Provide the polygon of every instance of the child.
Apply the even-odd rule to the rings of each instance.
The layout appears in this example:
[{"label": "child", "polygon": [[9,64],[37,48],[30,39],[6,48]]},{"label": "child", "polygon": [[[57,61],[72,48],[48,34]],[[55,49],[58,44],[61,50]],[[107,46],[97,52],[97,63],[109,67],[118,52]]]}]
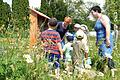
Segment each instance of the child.
[{"label": "child", "polygon": [[65,55],[65,62],[66,68],[65,69],[68,73],[69,75],[71,71],[70,72],[72,65],[72,57],[73,49],[72,45],[73,43],[74,37],[70,35],[68,35],[66,36],[67,40],[67,43],[64,45],[63,50],[63,51]]},{"label": "child", "polygon": [[48,63],[50,67],[49,68],[53,67],[54,64],[55,66],[55,70],[56,78],[59,78],[59,73],[60,71],[59,66],[60,68],[59,60],[62,55],[62,49],[60,41],[61,43],[61,39],[59,33],[55,30],[53,29],[55,29],[57,24],[57,20],[55,18],[51,18],[48,22],[48,26],[49,28],[41,33],[41,39],[43,43],[43,46],[46,52],[46,56],[48,59]]},{"label": "child", "polygon": [[76,38],[73,43],[73,61],[74,67],[79,67],[80,66],[82,68],[91,68],[90,64],[89,66],[90,62],[88,65],[87,63],[89,59],[88,58],[88,50],[89,52],[88,41],[87,36],[82,29],[81,25],[77,24],[74,25],[76,31],[75,36]]}]

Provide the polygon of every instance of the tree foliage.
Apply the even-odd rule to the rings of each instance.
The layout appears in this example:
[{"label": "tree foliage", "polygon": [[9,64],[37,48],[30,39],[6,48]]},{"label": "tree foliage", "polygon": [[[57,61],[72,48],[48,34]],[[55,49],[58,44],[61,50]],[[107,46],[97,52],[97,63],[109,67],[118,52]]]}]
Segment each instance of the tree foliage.
[{"label": "tree foliage", "polygon": [[118,25],[120,25],[120,14],[119,16],[120,12],[120,5],[119,7],[120,0],[106,0],[105,5],[105,9],[107,14],[110,18],[112,22]]},{"label": "tree foliage", "polygon": [[90,6],[86,6],[83,0],[73,0],[75,1],[71,0],[41,0],[41,5],[40,9],[37,8],[35,9],[45,14],[50,17],[55,17],[59,20],[62,20],[62,22],[65,16],[69,16],[72,17],[73,23],[74,24],[70,26],[72,26],[76,23],[85,24],[90,28],[88,29],[92,29],[93,27],[93,22],[92,22],[87,19],[88,13],[89,15],[89,10],[87,9],[91,8],[92,5],[94,5],[97,3],[92,3],[92,2],[86,5],[90,5]]},{"label": "tree foliage", "polygon": [[0,32],[4,32],[5,30],[6,29],[7,29],[10,19],[11,12],[10,7],[7,3],[3,2],[3,0],[0,0]]},{"label": "tree foliage", "polygon": [[67,17],[67,5],[62,1],[64,0],[41,0],[41,8],[40,9],[36,9],[39,11],[45,14],[50,17],[55,17],[59,20],[63,20],[66,15]]},{"label": "tree foliage", "polygon": [[87,19],[87,18],[89,14],[89,9],[93,6],[98,4],[96,3],[94,3],[89,1],[88,3],[84,3],[84,1],[82,0],[74,0],[76,1],[70,0],[66,0],[66,5],[67,3],[69,7],[68,8],[68,12],[70,16],[71,16],[73,20],[73,24],[77,23],[82,24],[83,24],[87,25],[90,30],[93,28],[94,24],[95,23],[91,21]]},{"label": "tree foliage", "polygon": [[29,1],[27,0],[12,0],[12,15],[13,21],[13,25],[15,29],[23,29],[24,30],[28,28],[29,26]]}]

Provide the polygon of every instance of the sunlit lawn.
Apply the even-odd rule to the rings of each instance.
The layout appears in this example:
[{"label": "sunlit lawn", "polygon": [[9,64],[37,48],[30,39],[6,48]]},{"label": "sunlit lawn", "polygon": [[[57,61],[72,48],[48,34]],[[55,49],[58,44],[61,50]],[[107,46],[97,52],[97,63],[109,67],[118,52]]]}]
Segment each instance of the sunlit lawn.
[{"label": "sunlit lawn", "polygon": [[[46,60],[42,57],[44,53],[42,52],[45,50],[42,50],[40,44],[39,46],[35,46],[34,49],[30,49],[29,46],[29,39],[24,38],[20,39],[12,38],[0,38],[0,80],[51,80],[51,77],[48,76],[47,71]],[[119,80],[120,78],[120,53],[120,39],[118,39],[117,46],[116,50],[115,48],[113,54],[113,59],[114,59],[117,71],[115,73],[115,78],[112,78],[109,69],[108,72],[104,74],[106,75],[103,77],[96,77],[92,79],[88,79],[87,76],[84,76],[81,78],[75,75],[74,74],[68,77],[68,76],[61,72],[63,80]],[[97,55],[97,49],[95,45],[95,39],[94,37],[90,37],[89,41],[90,43],[90,50],[89,54],[91,58],[96,57]],[[25,54],[30,54],[33,61],[32,63],[27,63],[25,58],[23,58],[24,53]],[[95,70],[95,67],[92,67],[92,70]]]}]

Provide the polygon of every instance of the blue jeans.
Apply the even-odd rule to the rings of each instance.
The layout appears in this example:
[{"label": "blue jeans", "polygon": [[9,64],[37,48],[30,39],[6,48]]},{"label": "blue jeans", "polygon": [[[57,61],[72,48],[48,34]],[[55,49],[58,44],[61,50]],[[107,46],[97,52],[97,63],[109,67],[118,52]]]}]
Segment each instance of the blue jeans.
[{"label": "blue jeans", "polygon": [[98,54],[102,57],[106,57],[107,54],[109,59],[110,57],[108,56],[112,56],[113,48],[114,44],[113,46],[113,37],[114,36],[110,35],[110,46],[108,48],[106,45],[106,40],[103,41],[101,45],[99,45],[99,49]]},{"label": "blue jeans", "polygon": [[60,66],[59,60],[60,58],[60,54],[55,54],[49,53],[51,54],[47,53],[46,52],[46,57],[48,60],[48,62],[53,62],[53,66],[56,68],[59,68]]}]

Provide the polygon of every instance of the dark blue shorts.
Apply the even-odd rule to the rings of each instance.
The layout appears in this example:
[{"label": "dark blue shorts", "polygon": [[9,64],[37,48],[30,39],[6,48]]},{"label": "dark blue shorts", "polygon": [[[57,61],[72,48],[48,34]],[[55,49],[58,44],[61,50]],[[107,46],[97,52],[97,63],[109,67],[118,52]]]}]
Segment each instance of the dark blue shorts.
[{"label": "dark blue shorts", "polygon": [[55,54],[49,53],[51,54],[47,53],[46,52],[46,57],[48,60],[48,62],[54,62],[54,64],[55,68],[59,68],[60,66],[59,59],[60,61],[60,54]]}]

